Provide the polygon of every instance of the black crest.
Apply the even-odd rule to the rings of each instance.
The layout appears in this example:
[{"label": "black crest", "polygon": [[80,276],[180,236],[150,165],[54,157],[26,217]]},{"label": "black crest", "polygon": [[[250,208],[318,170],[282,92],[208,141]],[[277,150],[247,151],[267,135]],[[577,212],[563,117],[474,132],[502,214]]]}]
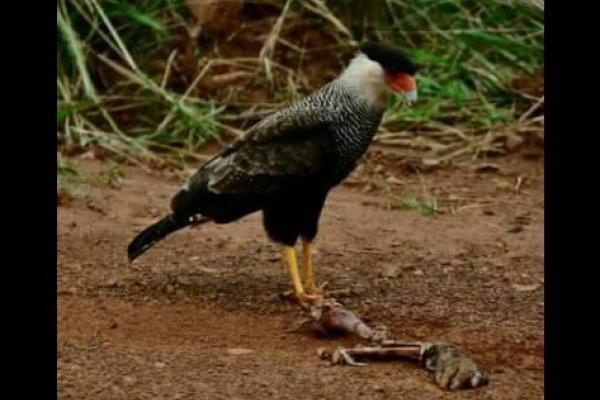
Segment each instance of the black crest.
[{"label": "black crest", "polygon": [[418,69],[404,53],[396,47],[389,45],[369,41],[360,45],[360,51],[372,60],[378,62],[382,66],[385,71],[393,73],[403,72],[413,76],[416,73]]}]

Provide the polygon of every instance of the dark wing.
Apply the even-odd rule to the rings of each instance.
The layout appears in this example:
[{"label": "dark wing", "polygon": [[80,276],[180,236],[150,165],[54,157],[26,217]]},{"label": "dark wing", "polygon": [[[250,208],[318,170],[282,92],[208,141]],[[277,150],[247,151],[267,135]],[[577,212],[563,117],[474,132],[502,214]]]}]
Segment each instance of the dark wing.
[{"label": "dark wing", "polygon": [[321,181],[329,169],[332,161],[333,137],[331,124],[325,121],[323,109],[316,109],[304,106],[285,109],[261,121],[251,128],[244,137],[234,142],[219,155],[201,167],[190,180],[186,188],[176,195],[171,204],[173,211],[184,208],[188,210],[192,209],[207,192],[214,195],[275,196],[292,190],[299,185],[315,183]]}]

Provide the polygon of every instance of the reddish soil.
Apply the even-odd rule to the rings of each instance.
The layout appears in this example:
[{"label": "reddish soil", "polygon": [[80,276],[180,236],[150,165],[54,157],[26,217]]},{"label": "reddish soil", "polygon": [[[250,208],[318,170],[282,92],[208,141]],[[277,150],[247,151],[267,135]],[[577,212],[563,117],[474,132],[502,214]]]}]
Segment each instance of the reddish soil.
[{"label": "reddish soil", "polygon": [[[132,265],[126,263],[125,248],[131,237],[166,211],[171,194],[183,183],[160,173],[125,167],[125,178],[115,186],[81,186],[70,205],[58,207],[58,393],[59,399],[411,399],[543,399],[544,342],[543,337],[544,301],[543,164],[514,155],[496,161],[500,169],[475,172],[471,167],[444,169],[421,175],[396,171],[398,194],[420,196],[425,192],[435,196],[443,213],[430,216],[411,209],[386,209],[384,194],[365,194],[349,186],[337,188],[328,199],[315,252],[317,280],[328,280],[333,287],[350,287],[351,296],[341,299],[346,306],[374,324],[387,324],[397,337],[430,341],[448,341],[465,348],[490,375],[490,385],[481,389],[448,393],[437,388],[429,374],[411,364],[375,362],[363,367],[330,366],[316,357],[317,348],[354,344],[353,338],[320,340],[305,333],[285,332],[296,324],[300,315],[297,307],[276,298],[290,284],[276,245],[268,242],[260,224],[260,215],[252,215],[232,225],[221,226],[210,224],[178,232],[156,246]],[[108,167],[97,161],[78,160],[78,167],[86,172],[104,170]],[[518,177],[522,177],[519,191],[512,188]]]}]

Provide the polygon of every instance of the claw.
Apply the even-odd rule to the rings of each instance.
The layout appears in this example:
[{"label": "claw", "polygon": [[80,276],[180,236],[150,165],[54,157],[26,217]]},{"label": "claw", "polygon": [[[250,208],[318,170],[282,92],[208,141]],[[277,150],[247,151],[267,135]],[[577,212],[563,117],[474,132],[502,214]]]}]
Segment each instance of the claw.
[{"label": "claw", "polygon": [[330,297],[332,296],[347,297],[351,295],[351,288],[342,288],[326,290],[324,289],[330,284],[327,281],[318,286],[313,285],[305,288],[305,293],[312,295],[319,295],[322,297]]},{"label": "claw", "polygon": [[305,288],[305,293],[309,295],[317,295],[323,297],[324,297],[325,293],[324,287],[325,288],[328,284],[328,282],[324,282],[324,283],[318,286],[314,285],[315,284],[309,286]]},{"label": "claw", "polygon": [[299,303],[303,307],[308,309],[312,306],[319,306],[323,303],[324,297],[320,294],[315,294],[303,292],[297,293],[292,290],[283,293],[281,296],[283,299]]}]

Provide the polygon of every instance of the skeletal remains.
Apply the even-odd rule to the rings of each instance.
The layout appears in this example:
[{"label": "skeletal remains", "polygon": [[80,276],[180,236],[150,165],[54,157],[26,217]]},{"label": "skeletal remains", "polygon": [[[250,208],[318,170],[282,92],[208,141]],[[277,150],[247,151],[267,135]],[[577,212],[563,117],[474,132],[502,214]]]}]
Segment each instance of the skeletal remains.
[{"label": "skeletal remains", "polygon": [[307,327],[321,335],[352,333],[365,340],[369,341],[369,345],[359,345],[353,348],[338,348],[332,351],[324,349],[318,349],[318,355],[321,359],[328,360],[333,364],[342,364],[358,366],[367,365],[362,361],[371,360],[404,360],[415,361],[428,371],[433,373],[435,381],[439,386],[445,389],[464,389],[480,387],[488,383],[487,375],[467,356],[457,347],[451,344],[443,343],[434,343],[394,340],[387,328],[382,326],[372,328],[350,311],[333,299],[328,299],[318,304],[314,304],[308,308],[310,318],[300,326]]}]

